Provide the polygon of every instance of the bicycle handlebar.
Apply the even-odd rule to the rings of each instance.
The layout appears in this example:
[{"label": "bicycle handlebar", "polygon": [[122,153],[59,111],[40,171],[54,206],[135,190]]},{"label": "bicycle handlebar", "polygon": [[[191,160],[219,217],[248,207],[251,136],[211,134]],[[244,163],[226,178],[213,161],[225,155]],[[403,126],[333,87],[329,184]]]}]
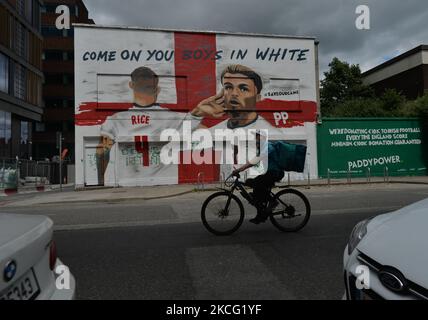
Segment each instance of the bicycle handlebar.
[{"label": "bicycle handlebar", "polygon": [[[241,178],[240,174],[239,173],[235,174],[232,173],[232,174],[228,176],[225,180],[225,185],[229,187],[234,183]],[[231,178],[236,178],[233,182],[228,180],[231,180]]]}]

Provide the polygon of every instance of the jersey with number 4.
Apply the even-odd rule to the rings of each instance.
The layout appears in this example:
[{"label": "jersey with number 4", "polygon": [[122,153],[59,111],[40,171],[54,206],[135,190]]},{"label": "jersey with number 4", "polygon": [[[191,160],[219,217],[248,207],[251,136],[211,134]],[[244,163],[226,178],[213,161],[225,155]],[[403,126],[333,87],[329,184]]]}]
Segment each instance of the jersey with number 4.
[{"label": "jersey with number 4", "polygon": [[[185,121],[190,121],[192,130],[199,125],[201,118],[195,117],[188,113],[182,113],[169,110],[158,105],[154,105],[146,108],[134,106],[131,110],[119,112],[107,118],[106,122],[101,126],[101,135],[108,137],[115,142],[115,147],[112,148],[110,155],[110,161],[105,174],[105,185],[115,185],[119,184],[125,186],[178,184],[178,166],[173,164],[169,165],[162,164],[160,157],[161,150],[167,144],[159,141],[160,136],[163,130],[168,129],[175,129],[181,134],[183,123]],[[149,143],[144,144],[145,140]],[[149,150],[141,150],[145,148]]]}]

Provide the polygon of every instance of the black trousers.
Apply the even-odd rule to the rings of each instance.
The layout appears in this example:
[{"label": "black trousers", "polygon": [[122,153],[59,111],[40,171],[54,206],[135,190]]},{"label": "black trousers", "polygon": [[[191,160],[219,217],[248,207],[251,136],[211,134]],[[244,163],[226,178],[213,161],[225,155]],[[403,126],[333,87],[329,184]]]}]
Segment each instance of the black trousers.
[{"label": "black trousers", "polygon": [[248,179],[245,184],[250,187],[254,189],[254,196],[258,204],[259,204],[257,208],[259,213],[260,211],[264,210],[267,203],[269,199],[270,192],[272,188],[276,182],[280,182],[284,177],[284,172],[280,171],[267,171],[266,173],[257,177],[253,179]]}]

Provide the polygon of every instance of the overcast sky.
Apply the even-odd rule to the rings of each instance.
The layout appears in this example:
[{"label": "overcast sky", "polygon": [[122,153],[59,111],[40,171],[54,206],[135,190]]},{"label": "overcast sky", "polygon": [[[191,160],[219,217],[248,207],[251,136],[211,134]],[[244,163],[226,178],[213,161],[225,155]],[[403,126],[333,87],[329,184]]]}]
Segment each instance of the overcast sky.
[{"label": "overcast sky", "polygon": [[[90,16],[96,24],[138,26],[144,27],[242,32],[308,36],[315,36],[320,42],[320,56],[321,72],[327,71],[329,63],[335,56],[350,63],[359,64],[363,72],[397,55],[422,44],[428,44],[428,0],[317,0],[119,0],[84,0],[89,10]],[[355,10],[358,5],[368,5],[370,9],[370,17],[371,29],[365,31],[357,30],[355,23],[357,16]]]}]

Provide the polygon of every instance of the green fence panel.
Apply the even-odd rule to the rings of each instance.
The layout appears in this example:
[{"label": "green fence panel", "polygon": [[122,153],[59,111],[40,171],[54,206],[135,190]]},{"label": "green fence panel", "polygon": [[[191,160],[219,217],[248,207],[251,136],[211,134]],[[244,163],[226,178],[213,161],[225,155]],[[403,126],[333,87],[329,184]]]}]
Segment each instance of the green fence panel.
[{"label": "green fence panel", "polygon": [[349,174],[353,177],[380,176],[387,174],[391,176],[418,176],[427,174],[427,150],[424,149],[427,133],[418,119],[412,118],[327,118],[317,127],[319,178],[326,178],[330,169],[330,178],[346,178]]}]

